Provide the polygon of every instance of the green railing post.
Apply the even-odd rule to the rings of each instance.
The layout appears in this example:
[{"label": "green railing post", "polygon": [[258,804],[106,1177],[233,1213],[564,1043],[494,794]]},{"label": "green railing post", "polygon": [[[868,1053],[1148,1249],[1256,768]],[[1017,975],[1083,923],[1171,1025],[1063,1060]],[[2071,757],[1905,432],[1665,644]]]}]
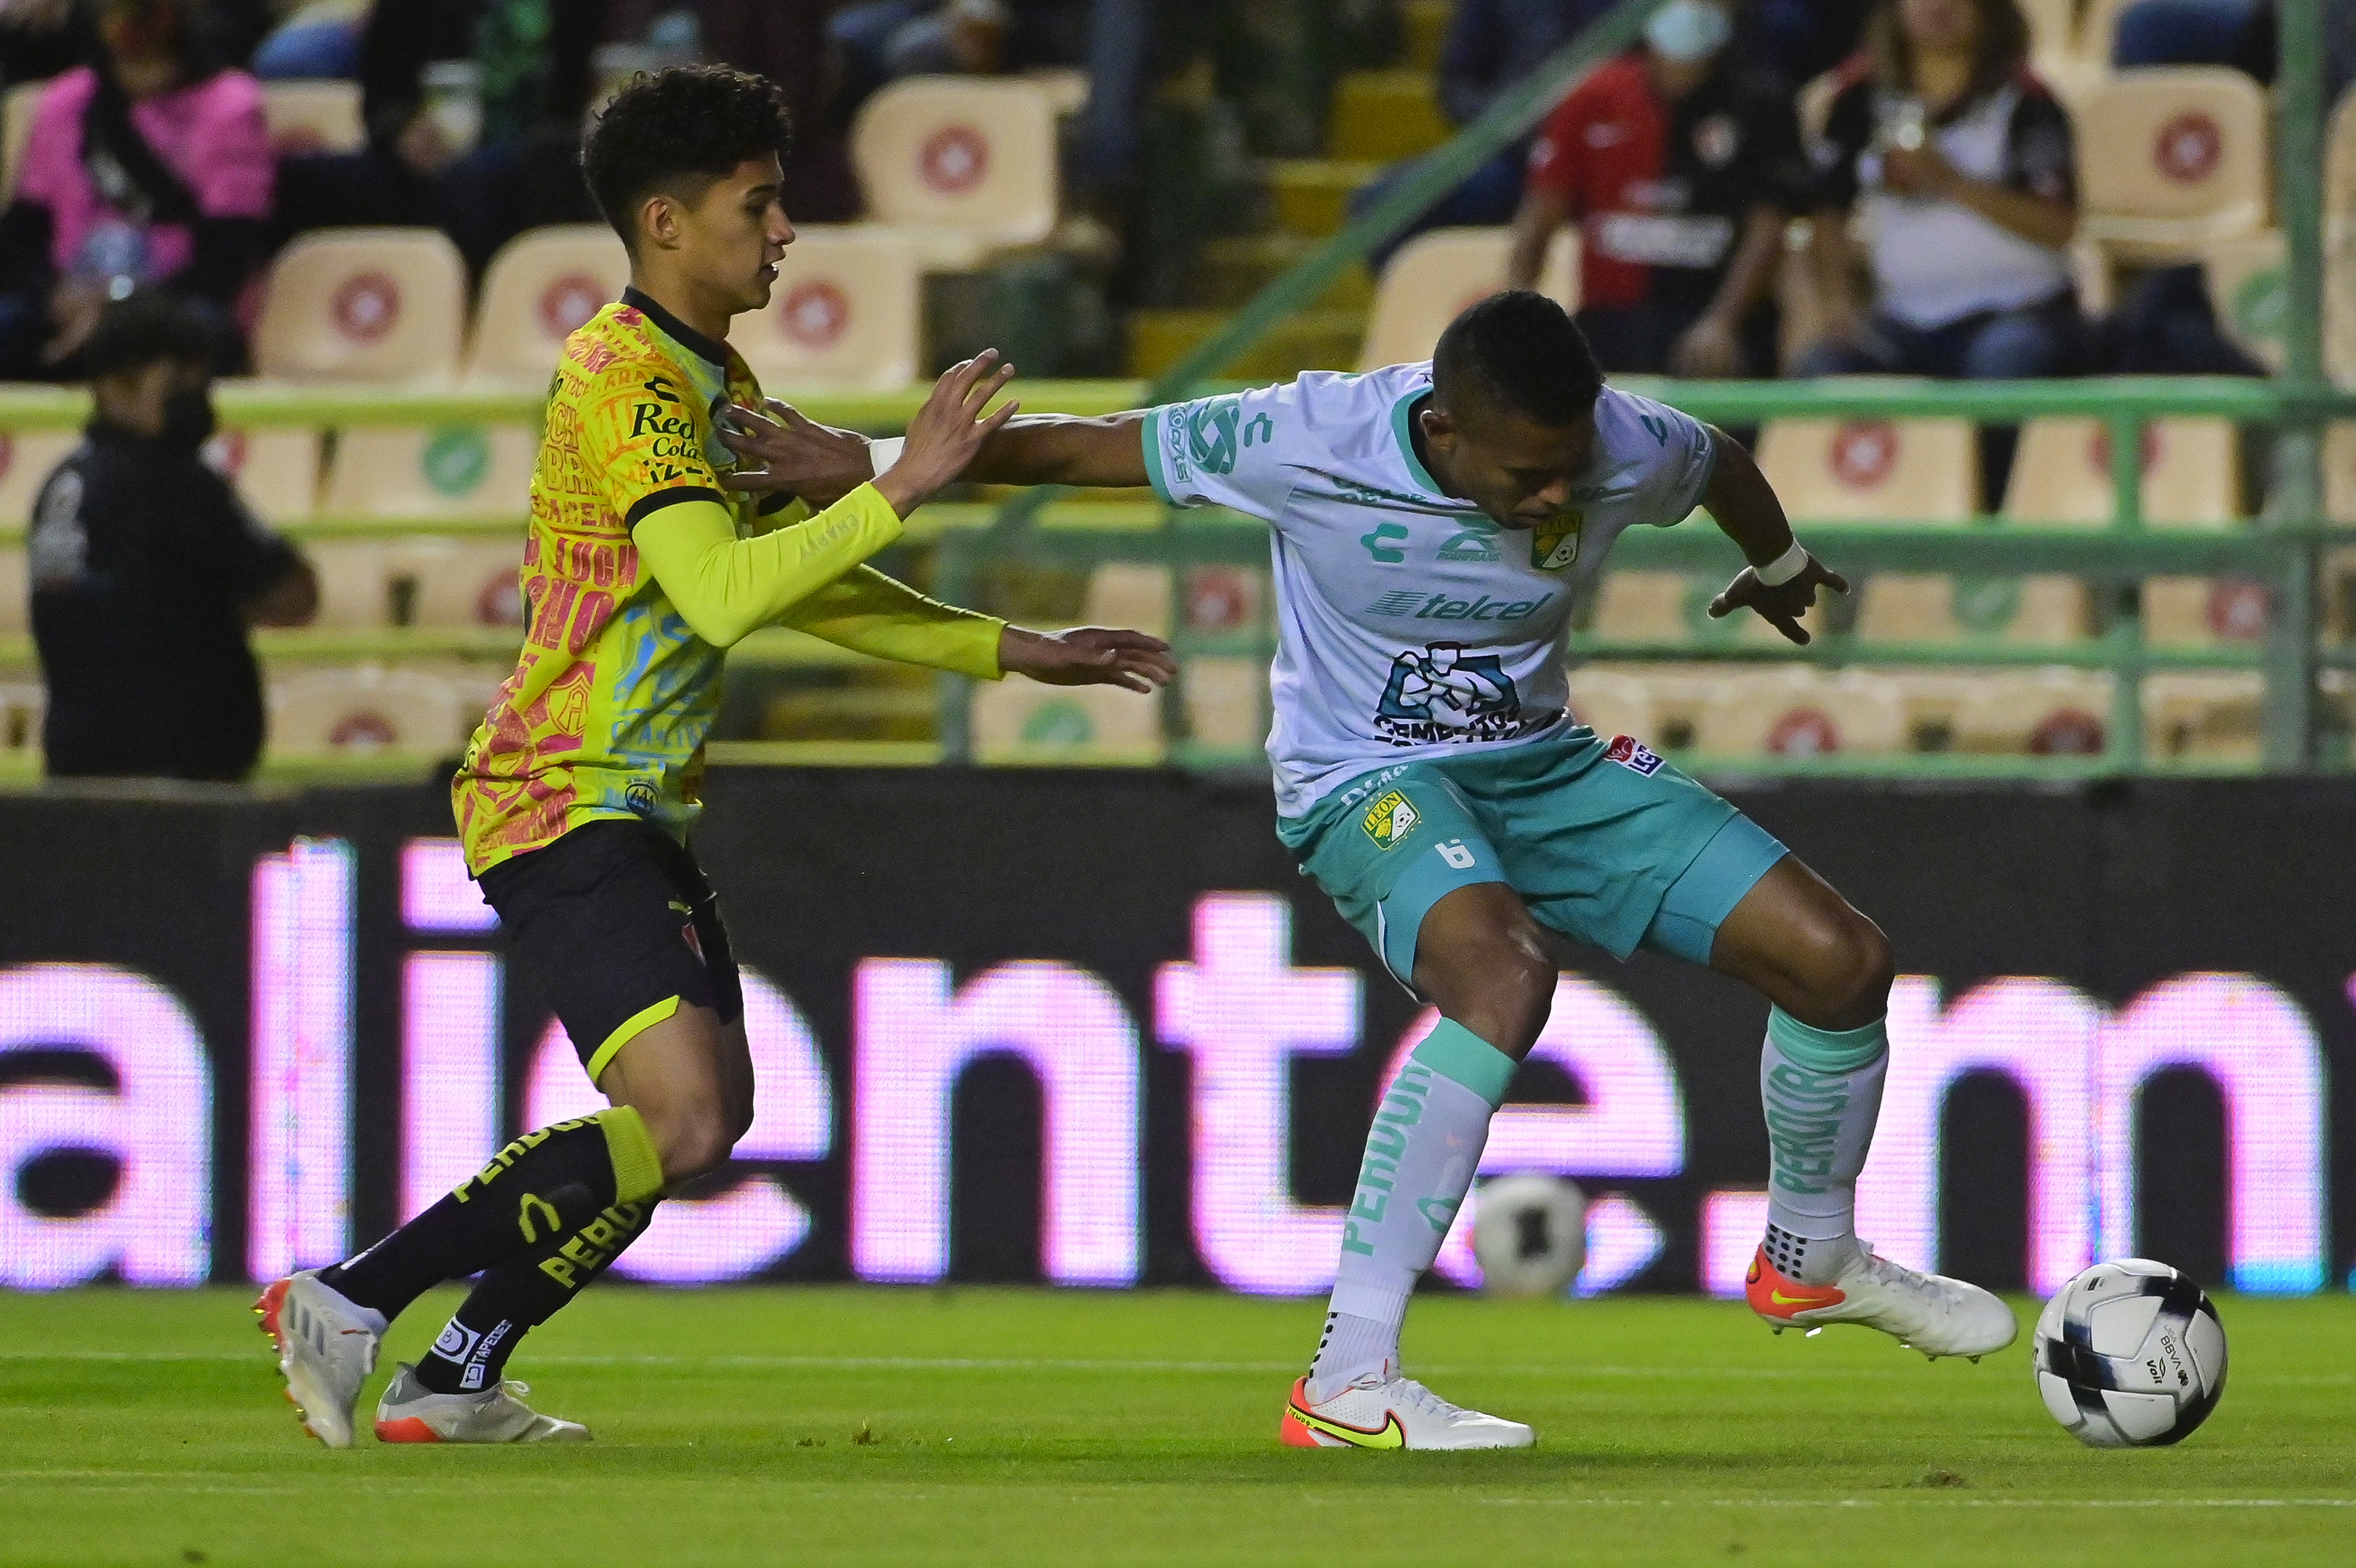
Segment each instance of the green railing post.
[{"label": "green railing post", "polygon": [[[2276,466],[2265,523],[2274,528],[2308,530],[2322,519],[2321,399],[2328,393],[2323,356],[2324,236],[2321,189],[2327,108],[2323,97],[2325,10],[2323,0],[2280,0],[2276,7],[2279,58],[2276,85],[2277,202],[2287,251],[2286,406],[2276,446]],[[2304,770],[2314,760],[2317,657],[2315,544],[2306,541],[2284,552],[2266,644],[2265,758],[2274,771]]]},{"label": "green railing post", "polygon": [[[2114,688],[2104,754],[2120,773],[2133,772],[2143,763],[2143,623],[2141,594],[2113,592],[2105,640],[2111,651]],[[2114,490],[2114,529],[2133,536],[2142,533],[2141,484],[2143,479],[2146,423],[2142,412],[2126,408],[2108,414],[2104,426],[2108,435],[2111,479]]]}]

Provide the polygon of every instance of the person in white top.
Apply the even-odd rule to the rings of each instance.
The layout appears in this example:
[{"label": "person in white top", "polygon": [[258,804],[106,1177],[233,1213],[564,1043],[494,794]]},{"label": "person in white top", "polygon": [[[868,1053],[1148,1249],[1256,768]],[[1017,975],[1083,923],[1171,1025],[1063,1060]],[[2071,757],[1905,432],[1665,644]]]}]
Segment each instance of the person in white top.
[{"label": "person in white top", "polygon": [[[1562,644],[1570,607],[1625,527],[1676,524],[1700,504],[1749,561],[1710,608],[1759,613],[1797,643],[1818,588],[1847,589],[1795,540],[1772,491],[1740,445],[1663,404],[1606,386],[1584,339],[1560,306],[1536,293],[1504,292],[1471,307],[1444,332],[1432,360],[1352,376],[1312,371],[1283,385],[1094,419],[1018,415],[990,438],[966,473],[980,482],[1147,486],[1174,505],[1222,503],[1269,522],[1279,607],[1272,735],[1279,834],[1404,985],[1441,1014],[1379,1108],[1346,1224],[1323,1342],[1280,1421],[1282,1440],[1300,1446],[1452,1448],[1527,1445],[1529,1427],[1453,1406],[1400,1374],[1397,1344],[1408,1300],[1468,1191],[1494,1112],[1547,1021],[1557,983],[1556,939],[1576,937],[1624,958],[1642,944],[1742,979],[1772,1002],[1761,1080],[1773,1152],[1769,1229],[1751,1272],[1751,1305],[1773,1325],[1865,1322],[1931,1353],[1979,1356],[2011,1341],[2011,1313],[1984,1290],[1885,1263],[1853,1236],[1854,1187],[1879,1108],[1892,960],[1883,933],[1762,830],[1631,736],[1601,737],[1568,713]],[[745,488],[856,485],[871,471],[858,437],[736,410]]]}]

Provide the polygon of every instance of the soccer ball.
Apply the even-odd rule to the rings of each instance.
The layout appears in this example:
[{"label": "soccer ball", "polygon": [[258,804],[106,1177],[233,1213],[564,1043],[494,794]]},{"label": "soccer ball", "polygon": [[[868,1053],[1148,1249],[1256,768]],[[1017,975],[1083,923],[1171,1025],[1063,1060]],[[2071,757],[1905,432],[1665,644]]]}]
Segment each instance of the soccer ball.
[{"label": "soccer ball", "polygon": [[1584,1262],[1586,1199],[1576,1184],[1551,1175],[1527,1174],[1502,1177],[1483,1184],[1474,1194],[1473,1251],[1482,1270],[1484,1289],[1494,1294],[1535,1296],[1560,1294],[1577,1276]]},{"label": "soccer ball", "polygon": [[2203,1423],[2222,1393],[2227,1366],[2227,1341],[2219,1314],[2200,1286],[2178,1270],[2149,1260],[2131,1258],[2102,1262],[2080,1273],[2047,1304],[2035,1328],[2034,1376],[2047,1409],[2072,1435],[2092,1447],[2168,1445],[2182,1440]]}]

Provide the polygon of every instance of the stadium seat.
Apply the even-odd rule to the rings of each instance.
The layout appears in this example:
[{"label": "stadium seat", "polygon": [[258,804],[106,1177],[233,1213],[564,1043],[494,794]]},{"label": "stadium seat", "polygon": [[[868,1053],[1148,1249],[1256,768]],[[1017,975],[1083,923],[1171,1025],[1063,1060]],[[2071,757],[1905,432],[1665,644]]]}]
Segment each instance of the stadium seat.
[{"label": "stadium seat", "polygon": [[1758,462],[1791,514],[1796,519],[1951,522],[1965,520],[1977,510],[1977,461],[1973,427],[1962,419],[1931,418],[1900,420],[1787,418],[1767,421],[1759,442]]},{"label": "stadium seat", "polygon": [[16,682],[0,686],[0,754],[15,758],[38,755],[42,749],[42,723],[46,706],[46,689],[37,682]]},{"label": "stadium seat", "polygon": [[1860,594],[1855,631],[1863,639],[1874,642],[1931,642],[1987,639],[2011,643],[2050,644],[2078,639],[2092,631],[2092,601],[2083,583],[2069,576],[2048,574],[2028,575],[1878,573],[1867,578]]},{"label": "stadium seat", "polygon": [[473,322],[466,370],[469,379],[546,383],[566,338],[605,305],[619,298],[629,276],[627,255],[614,231],[600,223],[545,227],[525,232],[500,249],[486,270]]},{"label": "stadium seat", "polygon": [[340,432],[326,489],[324,512],[336,517],[400,519],[523,517],[528,510],[530,483],[537,449],[537,433],[526,426],[455,424],[445,426],[356,426]]},{"label": "stadium seat", "polygon": [[1034,243],[1047,237],[1056,221],[1058,180],[1054,99],[1041,85],[1018,79],[983,80],[958,77],[912,77],[892,83],[873,95],[859,110],[852,127],[851,155],[873,220],[910,230],[930,268],[961,270],[975,265],[991,248]]},{"label": "stadium seat", "polygon": [[766,388],[822,384],[887,391],[910,385],[919,378],[921,263],[918,247],[905,232],[873,225],[802,228],[782,265],[767,307],[739,321],[730,339]]},{"label": "stadium seat", "polygon": [[1196,745],[1228,750],[1249,751],[1263,745],[1268,735],[1267,664],[1261,660],[1232,656],[1200,656],[1184,661],[1180,682],[1187,734]]},{"label": "stadium seat", "polygon": [[1899,696],[1886,683],[1848,674],[1832,675],[1805,667],[1766,668],[1721,682],[1704,707],[1699,747],[1708,755],[1801,757],[1827,754],[1890,753],[1905,749],[1905,715]]},{"label": "stadium seat", "polygon": [[2356,216],[2356,94],[2343,93],[2328,122],[2322,195],[2327,238],[2344,238]]},{"label": "stadium seat", "polygon": [[466,267],[455,247],[438,230],[382,228],[322,231],[300,236],[281,252],[271,269],[253,344],[257,372],[263,377],[305,381],[429,382],[454,375],[457,369],[466,296]]},{"label": "stadium seat", "polygon": [[403,624],[405,606],[394,587],[394,560],[386,543],[369,540],[333,539],[308,543],[303,550],[319,578],[319,603],[314,624],[327,629],[376,629]]},{"label": "stadium seat", "polygon": [[25,432],[0,431],[0,526],[25,528],[29,524],[32,508],[50,473],[80,443],[80,432],[68,430]]},{"label": "stadium seat", "polygon": [[21,544],[0,546],[0,636],[21,636],[29,630],[29,585],[26,552]]},{"label": "stadium seat", "polygon": [[[2015,522],[2048,524],[2108,524],[2115,514],[2110,442],[2104,423],[2090,416],[2034,418],[2023,424],[2004,515]],[[2171,415],[2146,424],[2141,508],[2146,522],[2153,526],[2222,527],[2232,525],[2240,513],[2237,441],[2233,424],[2222,418]]]},{"label": "stadium seat", "polygon": [[1266,626],[1269,598],[1269,574],[1265,569],[1229,563],[1205,563],[1185,569],[1183,607],[1185,628],[1192,633],[1218,634],[1246,631]]},{"label": "stadium seat", "polygon": [[268,427],[221,430],[205,446],[205,460],[231,482],[249,507],[264,521],[273,525],[306,520],[316,512],[321,468],[319,431],[308,427]]},{"label": "stadium seat", "polygon": [[2102,129],[2077,137],[2083,237],[2098,242],[2120,260],[2142,263],[2199,260],[2201,247],[2213,240],[2256,231],[2265,225],[2270,181],[2265,94],[2249,76],[2223,67],[2182,67],[2125,71],[2092,90],[2076,106],[2081,125]]},{"label": "stadium seat", "polygon": [[[1706,614],[1708,603],[1733,575],[1733,567],[1722,574],[1641,571],[1608,572],[1601,584],[1590,630],[1599,636],[1622,641],[1668,642],[1740,639],[1770,643],[1781,640],[1781,633],[1759,617],[1747,613],[1714,620]],[[1824,630],[1825,605],[1821,602],[1801,618],[1813,634]]]},{"label": "stadium seat", "polygon": [[21,166],[21,156],[40,96],[48,84],[46,81],[32,81],[10,86],[0,96],[0,206],[12,199]]},{"label": "stadium seat", "polygon": [[280,157],[323,154],[347,154],[359,152],[367,143],[361,108],[361,91],[358,82],[339,80],[290,80],[262,82],[264,111],[274,153]]},{"label": "stadium seat", "polygon": [[510,628],[520,632],[525,618],[519,575],[522,562],[521,530],[515,539],[487,542],[420,538],[405,542],[396,552],[396,572],[408,582],[412,625],[438,628]]},{"label": "stadium seat", "polygon": [[[1429,359],[1442,329],[1465,308],[1503,287],[1511,245],[1510,228],[1447,228],[1425,232],[1398,249],[1381,274],[1358,363],[1360,371]],[[1576,229],[1568,226],[1554,237],[1538,285],[1540,291],[1575,311],[1579,302],[1579,242]]]},{"label": "stadium seat", "polygon": [[2264,731],[2264,677],[2255,671],[2208,671],[2154,674],[2145,680],[2142,694],[2147,754],[2152,758],[2254,763],[2262,757]]},{"label": "stadium seat", "polygon": [[2067,58],[2077,51],[2077,0],[2021,0],[2020,8],[2029,26],[2031,59],[2041,68],[2045,61]]},{"label": "stadium seat", "polygon": [[1170,567],[1144,563],[1114,562],[1098,564],[1088,575],[1081,615],[1081,624],[1129,628],[1165,639],[1171,635],[1173,618],[1173,579]]},{"label": "stadium seat", "polygon": [[2094,755],[2101,750],[2106,736],[2112,679],[2107,673],[2066,669],[2051,669],[2023,672],[1987,672],[1963,685],[1964,699],[1956,707],[1956,749],[1973,752],[2047,755]]},{"label": "stadium seat", "polygon": [[1574,668],[1569,673],[1569,708],[1574,718],[1607,740],[1621,735],[1627,735],[1658,749],[1664,746],[1657,735],[1651,686],[1641,672],[1633,673],[1625,666],[1593,664]]},{"label": "stadium seat", "polygon": [[274,754],[309,755],[390,750],[433,753],[454,752],[466,741],[465,711],[446,681],[426,672],[367,666],[314,671],[273,682],[270,691],[269,749]]},{"label": "stadium seat", "polygon": [[1113,686],[1053,687],[1017,678],[975,684],[971,707],[971,736],[975,758],[984,763],[1154,764],[1163,757],[1160,698]]},{"label": "stadium seat", "polygon": [[[1650,732],[1626,731],[1660,752],[1688,752],[1700,745],[1706,713],[1711,702],[1728,682],[1744,680],[1751,671],[1743,666],[1682,663],[1652,665],[1628,664],[1612,666],[1614,676],[1641,683]],[[1597,696],[1607,703],[1615,697],[1609,686],[1598,688]]]},{"label": "stadium seat", "polygon": [[2203,247],[2201,257],[2206,284],[2219,327],[2229,339],[2277,374],[2283,370],[2288,311],[2285,238],[2279,230],[2265,230],[2249,235],[2213,241]]}]

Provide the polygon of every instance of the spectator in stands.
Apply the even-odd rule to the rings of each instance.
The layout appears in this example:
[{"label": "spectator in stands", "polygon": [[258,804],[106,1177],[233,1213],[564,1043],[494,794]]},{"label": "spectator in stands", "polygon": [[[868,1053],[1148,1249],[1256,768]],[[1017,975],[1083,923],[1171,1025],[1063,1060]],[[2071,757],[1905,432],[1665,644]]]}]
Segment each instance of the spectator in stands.
[{"label": "spectator in stands", "polygon": [[292,7],[254,49],[248,67],[261,81],[355,79],[359,70],[359,41],[369,8],[369,0],[312,0]]},{"label": "spectator in stands", "polygon": [[[2084,334],[2066,250],[2077,220],[2072,126],[2067,111],[2026,69],[2029,30],[2016,0],[1884,0],[1869,23],[1867,54],[1848,70],[1814,156],[1821,177],[1812,246],[1826,332],[1794,366],[1794,375],[1877,372],[1981,379],[2037,378],[2072,373],[2079,368]],[[1851,292],[1850,214],[1860,208],[1867,220],[1873,297],[1870,314],[1859,313]],[[1983,431],[1983,503],[1995,508],[2008,473],[2014,431]]]},{"label": "spectator in stands", "polygon": [[247,639],[248,625],[303,625],[316,609],[316,577],[292,546],[258,522],[199,453],[214,427],[207,324],[183,301],[151,292],[109,306],[80,354],[96,405],[83,442],[48,478],[36,503],[27,543],[33,631],[48,693],[43,741],[50,776],[139,776],[230,781],[245,778],[258,758],[265,728],[261,682]]},{"label": "spectator in stands", "polygon": [[1567,220],[1581,228],[1580,324],[1606,371],[1705,377],[1774,374],[1777,323],[1770,295],[1786,224],[1812,196],[1791,94],[1780,80],[1760,74],[1732,58],[1733,20],[1728,0],[1670,0],[1648,20],[1644,48],[1605,65],[1557,106],[1531,146],[1526,187],[1515,222],[1507,287],[1537,287],[1549,242]]},{"label": "spectator in stands", "polygon": [[[1439,106],[1449,125],[1461,129],[1488,109],[1496,98],[1614,5],[1614,0],[1458,0],[1444,36],[1437,85]],[[1501,150],[1455,188],[1368,257],[1368,266],[1378,274],[1391,252],[1413,235],[1432,228],[1510,222],[1520,204],[1530,143],[1522,139]],[[1349,206],[1353,219],[1372,208],[1415,167],[1415,159],[1394,166],[1352,196]]]},{"label": "spectator in stands", "polygon": [[9,85],[48,79],[83,61],[91,51],[87,27],[77,0],[0,0],[0,81]]},{"label": "spectator in stands", "polygon": [[527,229],[552,223],[596,220],[597,214],[577,169],[577,145],[592,88],[592,58],[604,35],[607,0],[403,0],[373,9],[360,41],[359,72],[369,146],[364,154],[290,158],[284,166],[283,231],[291,233],[313,228],[391,223],[437,226],[449,233],[477,274],[501,243]]},{"label": "spectator in stands", "polygon": [[217,366],[241,361],[240,300],[261,259],[273,194],[273,163],[259,84],[241,70],[223,69],[201,44],[202,15],[186,0],[98,0],[95,62],[59,74],[42,91],[23,150],[14,200],[0,217],[0,380],[51,376],[88,333],[104,305],[144,286],[164,286],[189,299],[215,334]]}]

